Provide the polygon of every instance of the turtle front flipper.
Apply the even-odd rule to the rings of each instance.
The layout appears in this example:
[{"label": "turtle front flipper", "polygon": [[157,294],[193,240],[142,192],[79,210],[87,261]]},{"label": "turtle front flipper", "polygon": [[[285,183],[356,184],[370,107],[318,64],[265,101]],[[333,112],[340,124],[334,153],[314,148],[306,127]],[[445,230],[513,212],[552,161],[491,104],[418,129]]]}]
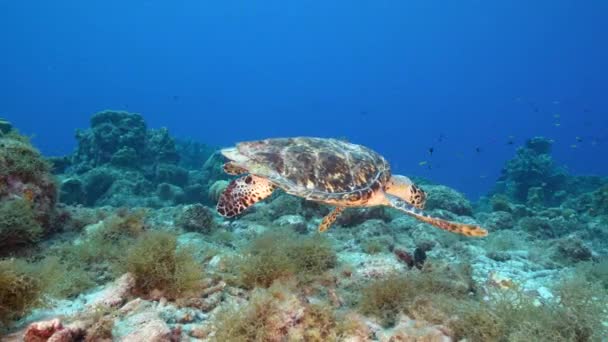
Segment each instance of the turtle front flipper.
[{"label": "turtle front flipper", "polygon": [[323,232],[327,230],[336,220],[342,212],[344,209],[344,207],[336,207],[328,214],[324,217],[321,223],[318,228],[318,232]]},{"label": "turtle front flipper", "polygon": [[273,184],[264,178],[253,175],[247,175],[232,181],[224,191],[220,197],[216,208],[218,213],[225,217],[232,217],[239,214],[255,203],[266,198],[271,195],[275,188]]},{"label": "turtle front flipper", "polygon": [[387,199],[389,200],[390,206],[403,212],[419,220],[444,230],[471,237],[483,237],[488,235],[488,231],[476,225],[453,222],[430,216],[424,213],[423,211],[416,208],[410,204],[394,196],[386,194]]}]

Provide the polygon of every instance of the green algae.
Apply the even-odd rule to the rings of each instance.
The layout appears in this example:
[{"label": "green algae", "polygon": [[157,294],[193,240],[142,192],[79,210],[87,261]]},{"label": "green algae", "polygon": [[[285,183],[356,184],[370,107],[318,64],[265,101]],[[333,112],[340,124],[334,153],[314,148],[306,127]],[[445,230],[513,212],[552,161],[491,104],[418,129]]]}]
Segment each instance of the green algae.
[{"label": "green algae", "polygon": [[178,248],[176,237],[169,233],[157,231],[149,231],[142,234],[128,252],[122,263],[116,266],[124,272],[129,272],[135,277],[136,285],[135,291],[145,296],[154,290],[160,291],[169,298],[176,298],[201,289],[203,273],[201,267],[193,257],[193,251],[188,248]]},{"label": "green algae", "polygon": [[30,310],[43,304],[43,293],[45,285],[26,262],[18,260],[11,259],[9,260],[0,260],[0,327],[9,325],[11,321],[18,319],[29,312]]},{"label": "green algae", "polygon": [[32,146],[28,138],[19,134],[14,130],[0,137],[0,175],[10,175],[18,178],[25,182],[35,182],[40,179],[50,172],[51,168],[51,164],[43,159],[39,151]]},{"label": "green algae", "polygon": [[43,230],[40,224],[36,219],[35,213],[30,203],[24,199],[13,199],[0,202],[0,249],[9,249],[37,242],[43,234]]},{"label": "green algae", "polygon": [[319,234],[311,236],[299,236],[291,232],[283,231],[269,231],[262,234],[245,247],[246,255],[237,262],[239,285],[250,289],[257,286],[268,287],[276,280],[297,277],[302,281],[306,281],[334,267],[337,262],[336,254],[327,238]]},{"label": "green algae", "polygon": [[394,273],[384,278],[373,281],[361,290],[358,308],[363,314],[377,317],[384,326],[392,326],[399,313],[405,313],[415,316],[426,308],[420,308],[426,305],[425,299],[438,295],[445,295],[454,298],[464,298],[475,293],[475,289],[471,275],[470,266],[466,264],[453,266],[443,265],[433,265],[429,263],[420,270],[414,270],[401,274]]}]

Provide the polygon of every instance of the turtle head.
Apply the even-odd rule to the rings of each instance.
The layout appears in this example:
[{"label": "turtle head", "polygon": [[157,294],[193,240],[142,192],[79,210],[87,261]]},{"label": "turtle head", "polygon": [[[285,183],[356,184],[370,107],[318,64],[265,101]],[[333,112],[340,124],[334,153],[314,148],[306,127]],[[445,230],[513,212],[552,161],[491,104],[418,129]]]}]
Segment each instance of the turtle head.
[{"label": "turtle head", "polygon": [[400,175],[392,175],[390,180],[387,183],[385,187],[385,192],[389,194],[397,197],[405,201],[410,204],[419,209],[424,209],[427,197],[425,192],[414,184],[408,177]]}]

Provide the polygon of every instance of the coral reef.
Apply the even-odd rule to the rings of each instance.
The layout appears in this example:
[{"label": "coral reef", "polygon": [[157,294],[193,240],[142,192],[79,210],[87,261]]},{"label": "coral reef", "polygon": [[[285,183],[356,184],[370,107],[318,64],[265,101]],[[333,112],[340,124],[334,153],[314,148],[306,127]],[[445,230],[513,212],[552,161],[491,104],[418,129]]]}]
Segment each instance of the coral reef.
[{"label": "coral reef", "polygon": [[463,195],[452,189],[442,185],[426,185],[424,188],[427,193],[427,198],[426,209],[429,210],[440,209],[447,210],[459,216],[471,216],[473,212],[471,204]]},{"label": "coral reef", "polygon": [[384,208],[348,209],[329,231],[319,235],[317,227],[330,208],[278,191],[235,220],[218,217],[212,208],[231,178],[222,171],[223,158],[213,148],[197,142],[173,140],[166,129],[150,130],[140,115],[106,110],[93,116],[90,129],[77,132],[78,148],[71,156],[51,158],[61,183],[60,194],[61,203],[57,204],[51,168],[25,138],[0,121],[0,164],[0,248],[12,258],[0,259],[0,316],[2,340],[129,341],[364,341],[453,340],[484,341],[505,340],[598,341],[606,339],[608,284],[608,180],[600,177],[571,176],[556,166],[550,156],[552,141],[542,138],[530,139],[507,164],[494,192],[474,203],[452,188],[417,179],[428,194],[427,210],[434,215],[469,223],[478,223],[491,230],[488,238],[472,240],[429,228],[427,224]]},{"label": "coral reef", "polygon": [[[221,165],[222,161],[214,158],[210,147],[187,141],[183,141],[177,144],[166,129],[148,129],[142,115],[133,113],[107,110],[96,114],[91,119],[91,127],[86,130],[79,130],[76,135],[78,147],[72,155],[64,157],[56,157],[52,159],[61,179],[60,194],[61,201],[67,204],[81,204],[89,206],[136,206],[159,207],[184,203],[209,202],[207,195],[213,182],[228,176],[217,173],[214,179],[208,177],[209,169]],[[206,158],[212,159],[206,164],[206,169],[201,170],[202,162],[197,158]],[[181,161],[180,151],[185,159]]]},{"label": "coral reef", "polygon": [[565,199],[563,195],[559,190],[564,190],[567,184],[567,174],[561,169],[556,166],[550,154],[551,153],[552,141],[546,138],[540,137],[535,137],[527,141],[525,145],[517,150],[517,154],[515,158],[507,162],[502,171],[502,175],[500,179],[497,183],[496,192],[505,194],[515,201],[533,206],[552,205],[558,204]]}]

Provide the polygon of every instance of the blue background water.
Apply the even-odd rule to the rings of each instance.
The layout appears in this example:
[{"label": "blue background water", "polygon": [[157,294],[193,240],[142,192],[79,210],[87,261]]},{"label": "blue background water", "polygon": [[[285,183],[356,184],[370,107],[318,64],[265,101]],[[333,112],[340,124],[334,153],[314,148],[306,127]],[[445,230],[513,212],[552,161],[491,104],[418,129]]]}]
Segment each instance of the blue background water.
[{"label": "blue background water", "polygon": [[608,76],[608,2],[601,0],[579,1],[450,1],[428,0],[402,1],[216,1],[74,1],[0,1],[0,117],[6,117],[24,132],[36,135],[35,143],[46,154],[65,154],[75,148],[74,129],[87,127],[91,114],[104,109],[121,109],[142,113],[151,127],[167,126],[175,135],[218,145],[228,145],[236,141],[277,136],[306,135],[343,137],[371,146],[389,158],[397,172],[423,176],[455,187],[473,197],[485,192],[495,181],[503,164],[527,136],[544,135],[555,139],[555,157],[575,173],[600,174],[608,173],[608,108],[605,98]]}]

